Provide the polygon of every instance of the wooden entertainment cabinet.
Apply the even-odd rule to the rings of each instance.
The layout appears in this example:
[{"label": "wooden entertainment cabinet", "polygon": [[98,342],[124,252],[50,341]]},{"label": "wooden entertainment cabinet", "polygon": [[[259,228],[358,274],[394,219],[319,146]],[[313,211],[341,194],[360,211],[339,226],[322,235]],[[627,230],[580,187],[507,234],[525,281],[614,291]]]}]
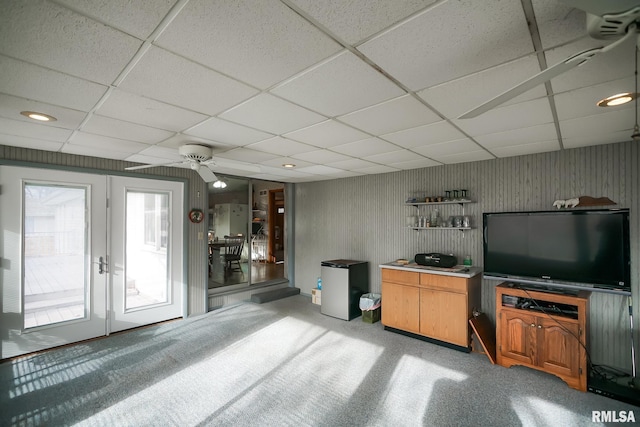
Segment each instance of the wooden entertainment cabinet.
[{"label": "wooden entertainment cabinet", "polygon": [[473,308],[480,308],[480,277],[479,270],[464,274],[454,274],[423,272],[428,270],[416,268],[390,268],[382,264],[382,323],[386,329],[407,332],[418,337],[424,337],[460,350],[469,351],[470,343],[470,329],[469,320],[472,316]]},{"label": "wooden entertainment cabinet", "polygon": [[587,391],[587,358],[588,316],[590,292],[581,290],[574,295],[547,291],[529,290],[510,283],[502,283],[496,287],[496,334],[497,364],[506,367],[521,365],[553,374],[559,377],[572,388],[583,391]]}]

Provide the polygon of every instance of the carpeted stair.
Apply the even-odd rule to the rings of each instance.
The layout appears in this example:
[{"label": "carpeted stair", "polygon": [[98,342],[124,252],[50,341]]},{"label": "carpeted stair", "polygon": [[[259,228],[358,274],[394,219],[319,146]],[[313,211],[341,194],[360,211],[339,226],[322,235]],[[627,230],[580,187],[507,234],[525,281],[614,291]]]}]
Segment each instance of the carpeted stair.
[{"label": "carpeted stair", "polygon": [[280,299],[299,294],[301,289],[293,287],[286,287],[282,288],[264,292],[253,294],[249,301],[260,304]]}]

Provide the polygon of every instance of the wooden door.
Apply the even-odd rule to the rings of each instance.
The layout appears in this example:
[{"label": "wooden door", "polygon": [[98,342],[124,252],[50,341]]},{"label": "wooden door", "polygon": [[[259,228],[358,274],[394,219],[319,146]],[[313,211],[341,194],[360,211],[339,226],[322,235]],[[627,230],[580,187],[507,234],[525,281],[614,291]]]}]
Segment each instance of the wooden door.
[{"label": "wooden door", "polygon": [[517,312],[505,310],[501,312],[501,330],[499,354],[505,357],[531,365],[535,365],[536,339],[536,332],[537,328],[535,316],[522,312]]},{"label": "wooden door", "polygon": [[538,318],[538,344],[539,348],[538,365],[549,372],[577,378],[579,376],[580,358],[579,328],[578,324],[570,322],[564,322],[546,318]]},{"label": "wooden door", "polygon": [[387,326],[415,333],[419,333],[420,297],[419,288],[412,286],[408,286],[386,282],[382,282],[382,323]]},{"label": "wooden door", "polygon": [[469,337],[466,295],[457,293],[426,289],[420,289],[420,333],[429,337],[465,347],[469,345]]}]

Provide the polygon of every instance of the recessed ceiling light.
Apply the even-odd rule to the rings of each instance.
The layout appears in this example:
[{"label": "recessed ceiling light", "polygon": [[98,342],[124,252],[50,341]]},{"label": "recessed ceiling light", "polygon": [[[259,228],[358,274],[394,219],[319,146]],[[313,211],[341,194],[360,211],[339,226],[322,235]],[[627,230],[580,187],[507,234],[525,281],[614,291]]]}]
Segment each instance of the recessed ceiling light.
[{"label": "recessed ceiling light", "polygon": [[283,164],[282,166],[285,168],[293,168],[297,165],[293,164]]},{"label": "recessed ceiling light", "polygon": [[28,111],[22,111],[20,114],[34,120],[47,122],[48,121],[56,121],[57,119],[53,116],[38,112]]},{"label": "recessed ceiling light", "polygon": [[635,99],[638,95],[638,93],[620,93],[601,100],[597,104],[598,106],[603,107],[618,106],[629,102]]}]

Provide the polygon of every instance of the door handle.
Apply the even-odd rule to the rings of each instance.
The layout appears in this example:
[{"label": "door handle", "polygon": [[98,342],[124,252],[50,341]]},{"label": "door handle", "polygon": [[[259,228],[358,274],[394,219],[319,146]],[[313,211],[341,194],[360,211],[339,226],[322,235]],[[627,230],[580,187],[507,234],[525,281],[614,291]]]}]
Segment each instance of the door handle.
[{"label": "door handle", "polygon": [[100,256],[99,259],[99,269],[98,271],[100,275],[104,274],[107,270],[106,271],[107,264],[105,260],[104,261],[104,257]]}]

